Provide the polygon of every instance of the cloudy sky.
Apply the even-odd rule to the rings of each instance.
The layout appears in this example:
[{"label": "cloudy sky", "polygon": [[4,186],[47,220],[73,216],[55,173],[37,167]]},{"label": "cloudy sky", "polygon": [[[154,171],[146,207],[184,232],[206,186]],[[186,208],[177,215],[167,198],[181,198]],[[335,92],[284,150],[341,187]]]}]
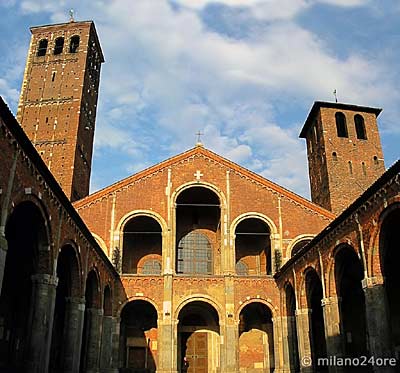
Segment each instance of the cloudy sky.
[{"label": "cloudy sky", "polygon": [[305,143],[297,137],[314,100],[333,101],[333,90],[337,89],[340,102],[375,106],[384,108],[379,121],[387,167],[400,157],[400,128],[398,121],[400,114],[400,0],[156,0],[72,0],[68,1],[30,0],[0,0],[2,19],[0,26],[0,92],[15,114],[30,35],[29,26],[68,21],[68,9],[74,8],[76,20],[95,20],[106,61],[102,68],[91,187],[93,191],[194,146],[198,129],[204,133],[202,140],[206,147],[304,196],[309,196]]}]

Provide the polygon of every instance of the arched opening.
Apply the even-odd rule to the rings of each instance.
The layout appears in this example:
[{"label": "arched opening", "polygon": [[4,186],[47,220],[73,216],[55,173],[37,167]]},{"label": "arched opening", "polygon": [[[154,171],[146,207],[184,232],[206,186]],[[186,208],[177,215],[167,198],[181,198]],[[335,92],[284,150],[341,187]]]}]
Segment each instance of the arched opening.
[{"label": "arched opening", "polygon": [[98,368],[99,350],[100,346],[101,314],[99,313],[100,307],[100,287],[98,275],[93,268],[88,274],[86,281],[85,298],[85,310],[82,337],[80,371],[81,373],[89,371],[96,371]]},{"label": "arched opening", "polygon": [[357,138],[359,139],[366,140],[367,138],[364,119],[360,114],[356,114],[354,117],[355,126]]},{"label": "arched opening", "polygon": [[77,53],[78,51],[80,41],[80,37],[77,35],[75,35],[71,37],[70,42],[69,53]]},{"label": "arched opening", "polygon": [[38,44],[37,56],[39,57],[41,56],[45,56],[47,51],[48,41],[47,39],[41,39]]},{"label": "arched opening", "polygon": [[214,373],[219,372],[220,366],[220,338],[219,319],[217,311],[208,303],[200,301],[193,301],[183,307],[178,316],[178,372],[207,372]]},{"label": "arched opening", "polygon": [[295,293],[293,288],[291,284],[287,284],[285,287],[285,293],[286,307],[288,342],[287,340],[288,345],[289,359],[290,372],[300,372],[300,365],[298,347],[297,331],[296,314],[296,304]]},{"label": "arched opening", "polygon": [[155,372],[157,367],[157,340],[158,336],[157,325],[157,312],[153,305],[148,302],[141,300],[134,300],[125,305],[121,313],[120,348],[120,367],[130,369],[135,372]]},{"label": "arched opening", "polygon": [[236,226],[235,233],[235,244],[236,266],[240,261],[248,266],[248,275],[268,275],[272,274],[272,259],[270,235],[270,230],[267,224],[259,218],[248,218],[243,220]]},{"label": "arched opening", "polygon": [[352,248],[346,245],[340,248],[335,257],[335,275],[337,294],[340,300],[340,306],[339,308],[345,355],[351,357],[364,356],[368,356],[366,336],[366,316],[364,292],[362,288],[361,282],[363,278],[363,269],[360,261],[357,255]]},{"label": "arched opening", "polygon": [[114,349],[114,345],[113,341],[115,334],[115,328],[113,324],[112,309],[112,295],[110,286],[106,285],[104,289],[103,296],[103,315],[101,337],[100,367],[100,372],[106,371],[111,368],[113,357]]},{"label": "arched opening", "polygon": [[103,299],[103,312],[104,316],[112,316],[112,305],[111,290],[109,285],[107,285],[104,290]]},{"label": "arched opening", "polygon": [[265,372],[274,372],[274,341],[272,315],[271,311],[265,304],[258,302],[254,302],[245,306],[241,311],[239,317],[239,366],[240,372],[248,373]]},{"label": "arched opening", "polygon": [[346,119],[345,115],[341,112],[337,112],[335,115],[336,124],[337,134],[338,137],[343,137],[347,138],[348,137],[348,133]]},{"label": "arched opening", "polygon": [[54,55],[57,55],[62,53],[64,44],[64,39],[63,37],[59,37],[55,39],[54,50]]},{"label": "arched opening", "polygon": [[295,255],[312,240],[310,239],[305,239],[298,241],[293,247],[291,251],[291,257],[293,257]]},{"label": "arched opening", "polygon": [[161,275],[162,249],[162,230],[160,225],[154,218],[147,216],[136,216],[128,221],[125,225],[123,231],[123,245],[122,272],[126,274],[134,274]]},{"label": "arched opening", "polygon": [[316,363],[319,358],[326,358],[326,349],[325,330],[322,304],[323,294],[321,281],[318,275],[314,269],[311,269],[307,271],[305,278],[307,302],[308,308],[310,311],[310,338],[311,354],[314,371],[323,371],[327,369],[326,367],[317,366]]},{"label": "arched opening", "polygon": [[70,321],[74,316],[74,311],[71,305],[71,300],[80,296],[80,276],[79,263],[75,249],[70,245],[65,245],[60,252],[57,261],[57,270],[58,284],[56,290],[56,297],[53,322],[52,340],[51,344],[49,368],[49,372],[58,372],[66,368],[65,360],[68,359],[69,350],[68,341],[70,338]]},{"label": "arched opening", "polygon": [[213,274],[219,270],[220,258],[217,254],[219,251],[221,235],[220,216],[220,202],[218,197],[214,192],[207,188],[203,187],[191,187],[180,193],[176,201],[176,272],[181,274],[202,275]]},{"label": "arched opening", "polygon": [[400,272],[398,268],[398,263],[400,263],[400,228],[400,203],[396,207],[385,216],[381,229],[380,236],[380,253],[385,290],[386,290],[388,312],[389,316],[389,323],[390,337],[393,350],[393,356],[400,351],[400,299],[399,295],[400,283]]},{"label": "arched opening", "polygon": [[42,264],[47,267],[48,263],[41,263],[40,255],[47,251],[48,243],[44,219],[39,209],[32,202],[23,202],[16,207],[8,219],[5,230],[5,235],[8,245],[8,249],[6,257],[3,280],[0,297],[0,328],[2,332],[0,342],[0,367],[8,371],[24,371],[27,367],[29,356],[32,321],[35,312],[34,308],[35,300],[32,296],[34,289],[32,276],[37,273]]}]

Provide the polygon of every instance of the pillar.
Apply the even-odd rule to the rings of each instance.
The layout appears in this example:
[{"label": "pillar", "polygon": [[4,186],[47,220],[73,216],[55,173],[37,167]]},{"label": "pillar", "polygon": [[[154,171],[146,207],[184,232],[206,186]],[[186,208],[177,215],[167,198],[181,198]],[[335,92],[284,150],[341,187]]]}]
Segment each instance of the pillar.
[{"label": "pillar", "polygon": [[86,362],[85,373],[99,373],[99,359],[101,336],[102,325],[103,319],[103,310],[95,308],[87,308],[86,311],[87,323],[88,327],[87,332],[87,344],[85,360]]},{"label": "pillar", "polygon": [[32,317],[30,341],[29,343],[28,372],[33,373],[42,373],[47,372],[49,364],[50,351],[56,294],[57,278],[48,274],[37,274],[32,276]]},{"label": "pillar", "polygon": [[300,371],[303,373],[311,373],[313,370],[312,366],[311,343],[310,337],[311,333],[310,328],[310,319],[311,309],[297,309],[296,312],[297,338],[298,336],[298,347],[300,362]]},{"label": "pillar", "polygon": [[283,351],[282,328],[282,319],[279,315],[279,317],[274,317],[272,321],[273,321],[273,339],[274,347],[273,345],[275,367],[274,372],[278,373],[282,373],[284,370],[284,355]]},{"label": "pillar", "polygon": [[225,327],[225,334],[223,338],[221,338],[221,371],[228,373],[235,373],[239,371],[239,363],[238,359],[239,345],[239,323],[232,320],[231,323],[228,319],[228,323]]},{"label": "pillar", "polygon": [[158,362],[157,373],[178,373],[177,360],[177,352],[178,348],[177,333],[177,327],[178,321],[168,317],[162,321],[158,323]]},{"label": "pillar", "polygon": [[66,299],[66,316],[64,334],[64,342],[63,361],[64,373],[74,373],[79,372],[82,337],[83,326],[85,306],[85,298],[77,298],[71,297]]},{"label": "pillar", "polygon": [[[340,322],[339,303],[340,299],[336,297],[329,297],[327,298],[323,298],[321,302],[323,310],[324,321],[325,331],[325,336],[327,352],[327,357],[334,356],[342,358],[343,356],[343,352],[342,337],[340,327]],[[342,372],[344,367],[334,366],[329,366],[329,372],[334,373]]]},{"label": "pillar", "polygon": [[0,233],[0,293],[1,295],[2,283],[4,275],[5,265],[8,248],[8,243],[6,239],[3,234]]},{"label": "pillar", "polygon": [[118,373],[119,363],[119,347],[120,325],[120,318],[109,316],[103,316],[102,335],[101,339],[100,362],[100,373]]},{"label": "pillar", "polygon": [[282,327],[281,331],[282,339],[282,349],[283,359],[282,372],[294,372],[296,369],[296,362],[298,362],[298,358],[297,354],[298,348],[297,339],[296,320],[295,316],[282,316]]},{"label": "pillar", "polygon": [[[388,314],[386,299],[386,294],[382,280],[379,281],[375,278],[367,278],[362,281],[362,284],[365,295],[366,315],[366,319],[368,334],[368,344],[371,356],[383,358],[386,357],[393,358],[392,347],[390,341],[390,332]],[[394,367],[378,367],[373,367],[374,372],[394,372]]]}]

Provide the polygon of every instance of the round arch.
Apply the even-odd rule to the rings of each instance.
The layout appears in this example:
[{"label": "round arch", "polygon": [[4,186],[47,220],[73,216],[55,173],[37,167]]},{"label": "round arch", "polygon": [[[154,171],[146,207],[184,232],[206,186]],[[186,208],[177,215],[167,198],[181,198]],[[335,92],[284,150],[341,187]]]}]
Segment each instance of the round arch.
[{"label": "round arch", "polygon": [[299,304],[299,308],[308,308],[307,301],[306,276],[307,277],[308,272],[314,271],[317,275],[320,281],[322,282],[321,277],[319,266],[316,266],[314,262],[304,269],[301,276],[301,280],[298,285],[299,295],[298,300]]},{"label": "round arch", "polygon": [[104,252],[108,255],[108,250],[107,246],[105,242],[100,236],[93,232],[91,232],[92,236],[94,237],[96,241]]},{"label": "round arch", "polygon": [[316,236],[313,234],[302,234],[297,236],[290,242],[290,243],[286,250],[286,258],[289,259],[292,257],[292,251],[294,247],[302,241],[311,240]]},{"label": "round arch", "polygon": [[[86,280],[87,280],[90,273],[92,272],[95,274],[97,282],[97,291],[100,296],[102,293],[102,288],[103,290],[102,283],[100,273],[96,265],[92,265],[87,271],[86,276]],[[85,286],[85,291],[86,289],[86,285]],[[86,282],[84,283],[86,284]]]},{"label": "round arch", "polygon": [[242,312],[245,307],[253,303],[261,303],[268,307],[271,313],[272,317],[272,319],[277,316],[278,312],[278,308],[273,305],[269,300],[261,298],[250,298],[240,304],[236,312],[235,319],[237,321],[239,321],[239,317],[241,312]]},{"label": "round arch", "polygon": [[234,239],[236,228],[239,223],[240,223],[244,220],[252,218],[255,219],[259,219],[266,223],[270,230],[271,234],[271,236],[278,234],[278,231],[276,226],[272,219],[271,219],[267,216],[261,213],[255,212],[248,212],[240,215],[235,218],[232,222],[230,226],[231,238]]},{"label": "round arch", "polygon": [[214,308],[217,313],[219,318],[219,322],[221,323],[221,320],[224,320],[222,310],[222,306],[214,299],[207,295],[199,294],[194,294],[184,298],[175,309],[174,314],[174,319],[178,319],[180,313],[183,308],[187,305],[193,302],[203,302],[208,304]]},{"label": "round arch", "polygon": [[208,189],[214,192],[218,197],[220,201],[220,205],[221,209],[225,209],[227,205],[225,196],[221,189],[218,188],[214,185],[213,184],[202,181],[193,181],[181,185],[175,189],[171,196],[171,200],[173,205],[175,205],[177,199],[182,192],[193,187],[203,187]]},{"label": "round arch", "polygon": [[166,234],[164,233],[167,232],[168,228],[167,229],[167,224],[161,215],[153,211],[149,210],[132,210],[123,216],[119,221],[117,225],[116,230],[120,234],[120,238],[126,224],[133,218],[141,216],[145,216],[151,218],[152,218],[157,221],[161,228],[162,234]]},{"label": "round arch", "polygon": [[143,301],[147,302],[152,305],[155,309],[156,310],[158,319],[162,320],[162,315],[160,309],[160,308],[154,300],[148,297],[143,295],[144,296],[132,296],[130,297],[120,304],[116,312],[116,316],[121,319],[121,313],[125,306],[132,302],[137,301]]}]

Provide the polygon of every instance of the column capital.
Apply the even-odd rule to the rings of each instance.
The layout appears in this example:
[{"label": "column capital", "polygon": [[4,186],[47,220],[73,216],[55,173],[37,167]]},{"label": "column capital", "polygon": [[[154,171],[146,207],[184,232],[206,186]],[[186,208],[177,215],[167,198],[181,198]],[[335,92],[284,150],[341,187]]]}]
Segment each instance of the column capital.
[{"label": "column capital", "polygon": [[333,296],[332,297],[328,297],[321,299],[321,303],[322,307],[334,304],[337,304],[341,302],[341,297]]},{"label": "column capital", "polygon": [[37,283],[49,285],[53,286],[57,286],[58,284],[58,277],[54,275],[47,274],[43,274],[39,273],[40,274],[35,274],[31,276],[31,279],[33,283]]},{"label": "column capital", "polygon": [[84,297],[66,297],[65,299],[67,303],[74,304],[78,304],[85,305],[86,302]]},{"label": "column capital", "polygon": [[312,313],[312,309],[306,308],[302,308],[304,309],[297,309],[295,310],[295,314],[296,316],[301,315],[308,315]]},{"label": "column capital", "polygon": [[86,308],[86,311],[95,315],[102,316],[103,316],[104,312],[102,308],[89,307],[91,308]]},{"label": "column capital", "polygon": [[365,291],[366,288],[370,288],[383,285],[384,281],[384,278],[381,276],[375,276],[373,277],[369,277],[365,278],[361,281],[362,285],[362,287]]}]

